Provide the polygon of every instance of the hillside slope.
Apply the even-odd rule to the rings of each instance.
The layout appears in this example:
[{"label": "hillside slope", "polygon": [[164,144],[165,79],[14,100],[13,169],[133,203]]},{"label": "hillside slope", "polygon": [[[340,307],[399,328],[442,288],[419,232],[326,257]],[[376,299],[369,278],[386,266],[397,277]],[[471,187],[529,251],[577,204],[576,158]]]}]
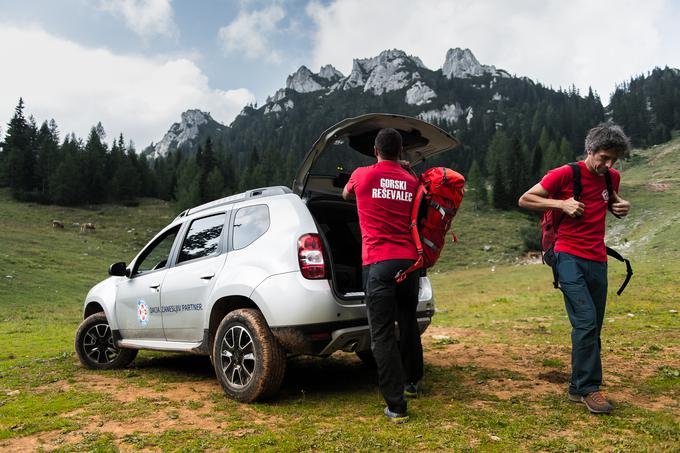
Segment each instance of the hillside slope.
[{"label": "hillside slope", "polygon": [[680,191],[680,136],[667,143],[640,150],[634,150],[629,160],[622,163],[623,168],[620,195],[631,202],[632,210],[627,218],[618,220],[609,215],[607,243],[624,253],[644,259],[677,258],[680,251],[678,240],[680,236],[680,211],[678,207]]}]

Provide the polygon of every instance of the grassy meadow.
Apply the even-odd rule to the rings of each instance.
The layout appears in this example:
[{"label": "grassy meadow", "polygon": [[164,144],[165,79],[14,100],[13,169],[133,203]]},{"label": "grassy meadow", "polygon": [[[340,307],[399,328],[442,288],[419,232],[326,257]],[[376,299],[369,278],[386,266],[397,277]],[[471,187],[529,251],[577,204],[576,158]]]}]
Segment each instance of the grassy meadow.
[{"label": "grassy meadow", "polygon": [[[105,277],[108,264],[121,260],[129,261],[154,233],[176,215],[173,206],[157,200],[142,200],[139,207],[99,206],[88,209],[16,203],[0,190],[0,449],[18,451],[240,450],[303,451],[407,450],[674,451],[680,450],[680,226],[677,202],[680,191],[680,139],[670,144],[636,152],[624,164],[622,195],[634,204],[629,218],[611,222],[607,241],[632,259],[635,275],[622,297],[614,294],[625,273],[623,265],[613,260],[610,265],[610,293],[603,335],[604,389],[615,403],[615,412],[608,416],[591,416],[583,405],[569,402],[566,397],[570,357],[570,329],[559,291],[552,289],[550,268],[521,258],[520,228],[536,221],[523,213],[475,211],[464,206],[453,225],[461,242],[448,246],[440,264],[431,272],[438,312],[424,338],[426,368],[420,398],[410,403],[411,422],[397,426],[385,422],[375,372],[351,354],[339,353],[327,359],[291,357],[282,390],[272,401],[245,406],[224,397],[207,357],[142,351],[130,367],[112,372],[90,371],[80,366],[73,350],[73,335],[81,319],[83,298],[90,287]],[[95,222],[97,230],[82,235],[73,223]],[[64,230],[51,227],[55,219],[65,223]]]}]

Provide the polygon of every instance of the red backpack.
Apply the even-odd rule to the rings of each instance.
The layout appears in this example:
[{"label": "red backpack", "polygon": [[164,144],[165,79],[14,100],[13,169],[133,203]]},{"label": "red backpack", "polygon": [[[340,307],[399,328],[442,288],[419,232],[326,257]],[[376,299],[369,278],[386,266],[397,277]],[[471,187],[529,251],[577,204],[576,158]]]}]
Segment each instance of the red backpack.
[{"label": "red backpack", "polygon": [[[430,268],[435,264],[439,257],[445,242],[445,238],[464,196],[464,188],[465,180],[462,175],[450,169],[442,167],[437,167],[426,170],[420,177],[421,183],[416,192],[413,202],[411,214],[411,233],[418,252],[418,260],[410,267],[404,271],[397,274],[396,279],[398,283],[403,281],[408,274],[420,268]],[[457,241],[456,235],[452,232],[453,241]]]}]

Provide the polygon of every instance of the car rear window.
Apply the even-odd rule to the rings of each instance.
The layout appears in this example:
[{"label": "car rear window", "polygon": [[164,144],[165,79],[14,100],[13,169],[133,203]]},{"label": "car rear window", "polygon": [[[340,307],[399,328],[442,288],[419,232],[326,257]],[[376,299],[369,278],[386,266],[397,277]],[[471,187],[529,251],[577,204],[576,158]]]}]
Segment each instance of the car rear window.
[{"label": "car rear window", "polygon": [[257,205],[240,208],[235,214],[233,226],[233,249],[236,250],[242,249],[251,244],[260,237],[268,230],[270,223],[269,208],[265,205]]}]

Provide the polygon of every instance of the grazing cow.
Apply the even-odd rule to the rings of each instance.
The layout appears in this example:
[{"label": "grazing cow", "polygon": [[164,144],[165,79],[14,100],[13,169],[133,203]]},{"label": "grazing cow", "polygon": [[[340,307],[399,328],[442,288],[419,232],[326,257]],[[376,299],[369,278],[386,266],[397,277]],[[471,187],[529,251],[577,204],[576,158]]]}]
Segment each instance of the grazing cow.
[{"label": "grazing cow", "polygon": [[64,223],[61,221],[57,220],[53,220],[52,223],[53,228],[59,228],[63,229],[64,227]]},{"label": "grazing cow", "polygon": [[81,234],[85,232],[87,231],[85,230],[95,230],[95,225],[92,223],[87,222],[89,223],[80,224],[80,232]]}]

